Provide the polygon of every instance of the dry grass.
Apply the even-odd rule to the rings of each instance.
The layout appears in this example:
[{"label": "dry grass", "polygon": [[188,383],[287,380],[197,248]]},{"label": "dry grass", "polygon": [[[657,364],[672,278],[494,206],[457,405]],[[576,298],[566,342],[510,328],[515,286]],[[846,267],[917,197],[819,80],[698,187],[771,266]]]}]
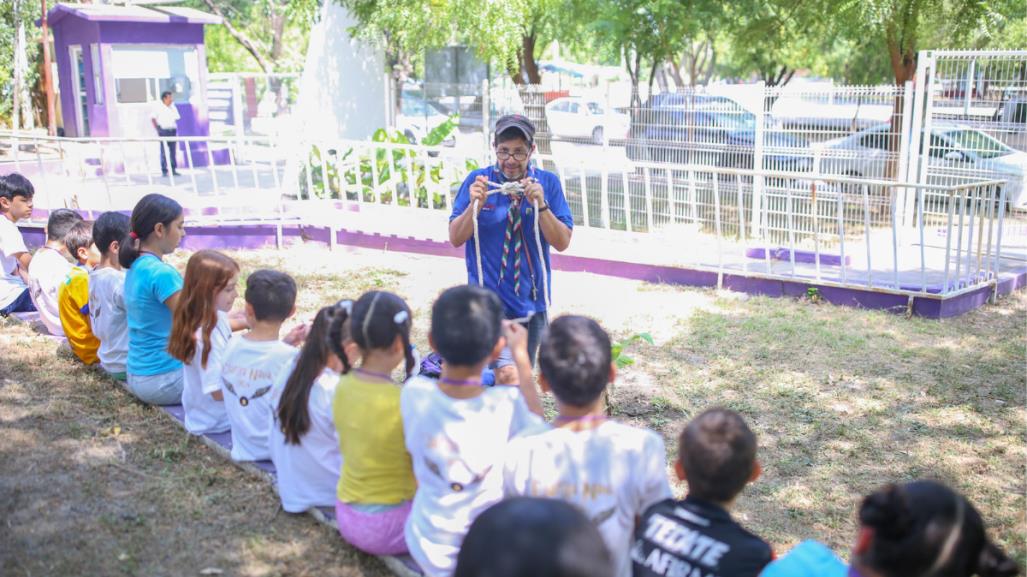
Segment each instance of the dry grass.
[{"label": "dry grass", "polygon": [[[730,293],[652,285],[577,273],[554,277],[556,311],[588,314],[601,320],[617,339],[645,330],[656,336],[656,345],[635,344],[628,350],[638,363],[624,370],[614,394],[618,418],[661,431],[670,449],[687,418],[712,405],[726,405],[743,413],[759,434],[766,475],[743,495],[735,512],[780,551],[807,537],[823,540],[844,554],[853,538],[857,500],[882,483],[926,476],[939,478],[962,490],[980,508],[996,537],[1023,565],[1027,556],[1025,509],[1027,446],[1025,361],[1027,298],[1023,293],[958,319],[940,322],[783,299],[748,298]],[[0,573],[7,575],[196,575],[211,567],[230,575],[385,575],[383,565],[354,551],[310,518],[281,513],[273,490],[236,469],[106,379],[54,351],[56,345],[20,324],[0,324],[0,436],[0,544]],[[283,251],[235,253],[246,273],[257,268],[280,268],[293,274],[300,284],[299,317],[310,317],[319,306],[376,287],[404,295],[415,312],[415,344],[424,349],[430,304],[439,291],[464,279],[462,261],[366,251],[336,252],[301,247]],[[185,253],[172,260],[184,266]]]}]

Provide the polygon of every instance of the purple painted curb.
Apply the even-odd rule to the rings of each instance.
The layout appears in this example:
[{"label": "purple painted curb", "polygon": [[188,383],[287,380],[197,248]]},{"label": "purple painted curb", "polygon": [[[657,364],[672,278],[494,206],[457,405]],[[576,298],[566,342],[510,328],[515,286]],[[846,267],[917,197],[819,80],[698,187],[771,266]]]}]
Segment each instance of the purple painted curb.
[{"label": "purple painted curb", "polygon": [[[909,296],[861,289],[819,285],[809,280],[789,280],[749,277],[735,273],[723,273],[723,286],[731,290],[764,296],[800,298],[811,288],[816,288],[824,300],[832,304],[905,313],[909,305]],[[559,254],[552,254],[552,266],[556,271],[583,272],[649,282],[705,287],[717,286],[717,273],[678,267],[642,264]],[[275,246],[277,226],[272,224],[253,225],[189,226],[182,247],[189,250],[212,249],[255,249]],[[451,246],[448,242],[353,231],[336,231],[337,245],[457,258],[464,258],[464,249]],[[919,316],[935,319],[955,317],[980,307],[988,302],[993,289],[989,287],[982,288],[945,299],[913,297],[912,312]],[[328,245],[330,240],[329,227],[288,224],[282,227],[283,241],[287,244],[298,242],[314,242]],[[1000,297],[1027,286],[1027,267],[998,282],[995,290]],[[41,224],[34,223],[20,227],[29,248],[41,246],[46,238]],[[938,293],[937,287],[929,287],[927,292]]]},{"label": "purple painted curb", "polygon": [[[817,260],[817,256],[815,252],[803,250],[795,250],[794,253],[795,262],[810,264],[815,264]],[[779,248],[769,249],[771,260],[791,261],[792,251],[783,247]],[[820,253],[819,260],[821,265],[830,266],[842,266],[842,259],[840,255],[828,254]],[[761,248],[752,248],[746,250],[745,254],[747,258],[762,260],[767,259],[767,249]],[[845,267],[851,265],[851,256],[846,256],[844,260]]]}]

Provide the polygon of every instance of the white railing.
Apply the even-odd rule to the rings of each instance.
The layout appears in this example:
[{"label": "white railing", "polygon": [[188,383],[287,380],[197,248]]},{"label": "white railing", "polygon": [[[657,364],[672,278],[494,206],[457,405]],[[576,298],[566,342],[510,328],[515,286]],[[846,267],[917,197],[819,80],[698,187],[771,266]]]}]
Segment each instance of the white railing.
[{"label": "white railing", "polygon": [[[638,161],[626,168],[554,155],[538,155],[534,161],[559,175],[579,233],[573,251],[578,255],[691,268],[760,278],[809,281],[822,285],[940,298],[995,283],[1002,268],[1003,229],[1007,203],[1004,181],[968,181],[946,185],[916,183],[801,172]],[[265,140],[187,137],[172,139],[52,138],[30,134],[0,133],[0,150],[6,150],[9,165],[31,177],[49,207],[63,206],[61,186],[75,186],[77,206],[90,209],[129,208],[145,193],[161,189],[194,208],[190,222],[210,224],[278,223],[280,239],[282,225],[312,216],[333,227],[344,218],[327,200],[371,214],[416,215],[400,233],[431,237],[452,208],[452,197],[468,172],[487,161],[447,148],[343,140],[289,147]],[[183,176],[160,178],[149,156],[159,154],[158,142],[178,141]],[[385,222],[362,222],[387,234]]]}]

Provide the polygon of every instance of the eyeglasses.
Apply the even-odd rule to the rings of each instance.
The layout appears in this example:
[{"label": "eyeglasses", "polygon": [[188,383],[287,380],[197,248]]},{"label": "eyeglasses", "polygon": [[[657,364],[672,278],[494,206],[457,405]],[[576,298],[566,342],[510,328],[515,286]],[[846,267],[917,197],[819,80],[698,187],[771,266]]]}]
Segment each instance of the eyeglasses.
[{"label": "eyeglasses", "polygon": [[521,150],[521,151],[510,152],[503,150],[498,150],[496,154],[497,159],[501,161],[505,161],[511,158],[511,157],[517,161],[523,161],[527,159],[530,153],[530,152]]}]

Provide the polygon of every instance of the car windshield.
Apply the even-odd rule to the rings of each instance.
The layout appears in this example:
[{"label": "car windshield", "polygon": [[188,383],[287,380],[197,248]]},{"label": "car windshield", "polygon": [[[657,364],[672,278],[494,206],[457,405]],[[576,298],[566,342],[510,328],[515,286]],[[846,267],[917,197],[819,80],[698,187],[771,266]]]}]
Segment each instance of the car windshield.
[{"label": "car windshield", "polygon": [[592,114],[599,115],[603,114],[603,110],[598,103],[594,102],[588,102],[587,105],[588,109]]},{"label": "car windshield", "polygon": [[738,112],[718,113],[713,115],[716,119],[717,125],[731,131],[755,131],[755,117],[750,113],[743,111]]},{"label": "car windshield", "polygon": [[966,129],[957,129],[942,133],[943,137],[951,142],[952,147],[961,151],[971,153],[982,159],[989,159],[1007,155],[1013,152],[1011,148],[981,131]]}]

